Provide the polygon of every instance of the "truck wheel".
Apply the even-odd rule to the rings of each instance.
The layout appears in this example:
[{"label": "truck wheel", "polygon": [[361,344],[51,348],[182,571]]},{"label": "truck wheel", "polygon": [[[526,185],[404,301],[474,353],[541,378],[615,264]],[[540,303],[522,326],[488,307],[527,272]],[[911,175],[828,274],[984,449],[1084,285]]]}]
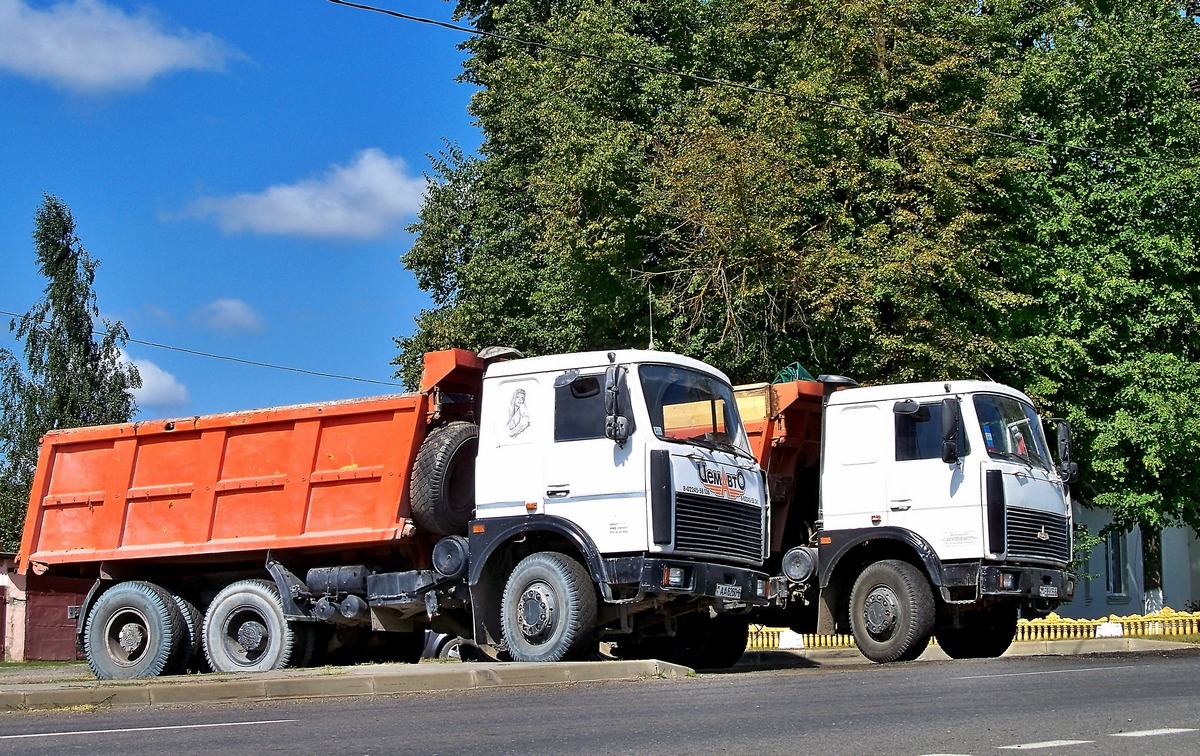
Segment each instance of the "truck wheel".
[{"label": "truck wheel", "polygon": [[84,631],[84,650],[90,668],[98,679],[124,679],[161,675],[169,672],[172,663],[178,659],[184,634],[184,620],[178,607],[167,592],[155,585],[141,581],[130,581],[117,584],[103,593],[89,612]]},{"label": "truck wheel", "polygon": [[553,662],[581,654],[589,644],[597,613],[596,593],[588,572],[574,559],[558,552],[543,552],[529,555],[517,565],[506,584],[501,603],[502,632],[510,655],[515,661],[534,662]]},{"label": "truck wheel", "polygon": [[190,671],[204,672],[209,671],[203,652],[202,635],[203,615],[193,603],[171,591],[170,596],[180,611],[182,620],[182,638],[180,638],[178,659],[172,666],[172,672],[181,674]]},{"label": "truck wheel", "polygon": [[443,536],[465,534],[467,525],[474,512],[474,466],[478,445],[478,427],[469,422],[452,422],[435,429],[426,437],[419,451],[414,466],[410,486],[410,500],[413,519],[419,529]]},{"label": "truck wheel", "polygon": [[947,655],[954,659],[979,658],[993,658],[1001,656],[1010,646],[1015,635],[1018,617],[1016,607],[1003,606],[962,614],[959,628],[939,628],[935,632],[938,644]]},{"label": "truck wheel", "polygon": [[291,661],[295,648],[295,632],[285,617],[277,587],[271,582],[263,580],[243,580],[232,584],[221,590],[213,600],[205,614],[203,640],[205,655],[213,670],[218,672],[261,671],[286,668]]},{"label": "truck wheel", "polygon": [[931,588],[921,572],[911,564],[898,560],[886,560],[869,565],[856,580],[851,593],[850,622],[853,635],[862,654],[870,660],[881,663],[913,660],[927,648],[932,633],[934,617],[934,603]]},{"label": "truck wheel", "polygon": [[708,638],[705,645],[702,664],[704,668],[715,669],[727,669],[734,666],[741,658],[746,650],[749,637],[749,619],[745,617],[718,614],[709,620]]}]

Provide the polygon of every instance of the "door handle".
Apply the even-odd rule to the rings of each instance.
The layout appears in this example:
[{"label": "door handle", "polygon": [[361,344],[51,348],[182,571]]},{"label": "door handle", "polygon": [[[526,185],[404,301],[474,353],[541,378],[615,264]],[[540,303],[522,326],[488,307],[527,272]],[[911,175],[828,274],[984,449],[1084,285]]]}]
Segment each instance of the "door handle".
[{"label": "door handle", "polygon": [[563,498],[568,496],[570,491],[569,487],[555,487],[547,489],[546,494],[547,498]]},{"label": "door handle", "polygon": [[891,511],[908,511],[911,507],[911,499],[897,499],[891,501],[890,508]]}]

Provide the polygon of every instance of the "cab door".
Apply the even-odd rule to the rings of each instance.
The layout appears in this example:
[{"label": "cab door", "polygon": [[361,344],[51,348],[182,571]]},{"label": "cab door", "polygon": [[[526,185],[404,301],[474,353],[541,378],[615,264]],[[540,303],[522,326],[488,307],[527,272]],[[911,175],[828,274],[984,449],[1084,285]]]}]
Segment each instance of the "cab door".
[{"label": "cab door", "polygon": [[636,431],[621,446],[605,436],[604,372],[580,374],[569,370],[554,380],[553,397],[553,430],[546,449],[541,500],[545,514],[564,518],[576,524],[592,538],[601,553],[645,550],[647,542],[646,506],[646,452]]},{"label": "cab door", "polygon": [[969,452],[965,438],[960,441],[960,462],[952,464],[942,461],[941,416],[946,407],[941,400],[921,402],[917,413],[894,414],[894,447],[887,473],[887,521],[890,526],[906,529],[918,535],[933,546],[941,559],[978,558],[983,550],[983,526],[979,495],[979,468],[966,462]]}]

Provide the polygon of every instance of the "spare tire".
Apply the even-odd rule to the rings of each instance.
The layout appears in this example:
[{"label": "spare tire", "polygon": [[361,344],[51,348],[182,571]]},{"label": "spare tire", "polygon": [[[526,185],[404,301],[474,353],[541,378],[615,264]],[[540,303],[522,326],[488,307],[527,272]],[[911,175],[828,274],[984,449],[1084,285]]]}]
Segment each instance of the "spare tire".
[{"label": "spare tire", "polygon": [[410,484],[410,496],[412,516],[418,529],[434,534],[444,536],[465,534],[468,523],[474,514],[475,459],[478,447],[478,427],[472,423],[457,421],[439,427],[430,432],[424,441],[415,461]]}]

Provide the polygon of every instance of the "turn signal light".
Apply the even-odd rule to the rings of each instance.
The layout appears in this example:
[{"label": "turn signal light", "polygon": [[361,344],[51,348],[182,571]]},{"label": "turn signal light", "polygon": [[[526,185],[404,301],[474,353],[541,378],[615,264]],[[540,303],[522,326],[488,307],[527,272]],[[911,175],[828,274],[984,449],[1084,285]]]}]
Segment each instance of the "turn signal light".
[{"label": "turn signal light", "polygon": [[1012,572],[1000,572],[1000,589],[1006,591],[1013,591],[1017,590],[1019,583],[1019,574]]}]

